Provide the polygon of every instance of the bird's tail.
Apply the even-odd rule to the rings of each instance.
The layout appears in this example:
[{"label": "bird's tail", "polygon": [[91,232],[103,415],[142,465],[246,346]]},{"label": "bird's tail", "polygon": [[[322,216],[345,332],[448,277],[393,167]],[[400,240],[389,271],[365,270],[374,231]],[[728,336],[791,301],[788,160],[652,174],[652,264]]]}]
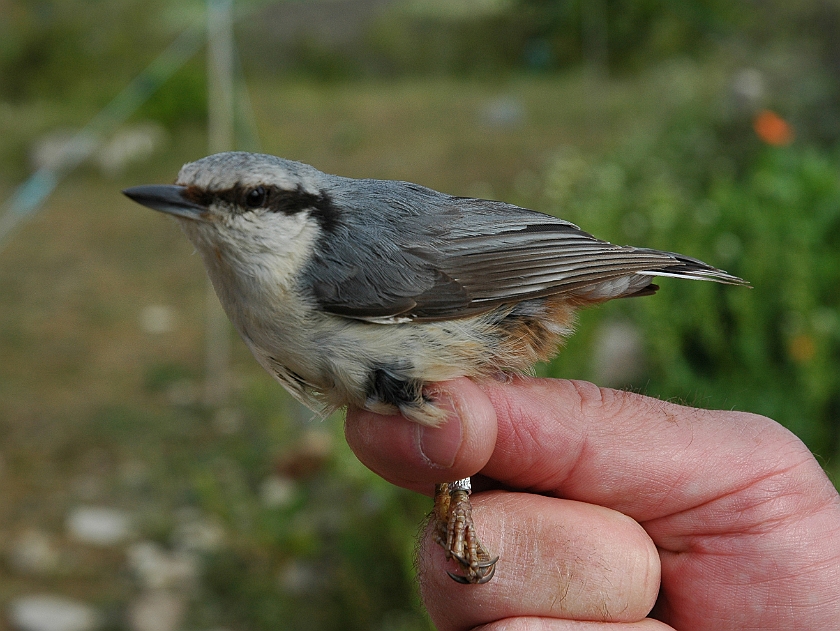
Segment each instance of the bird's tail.
[{"label": "bird's tail", "polygon": [[[751,287],[748,281],[707,264],[702,261],[681,254],[669,252],[658,252],[672,257],[676,262],[672,264],[666,264],[654,269],[636,272],[641,275],[667,277],[671,277],[718,282],[726,284]],[[650,252],[657,252],[656,250],[640,249],[639,250]]]}]

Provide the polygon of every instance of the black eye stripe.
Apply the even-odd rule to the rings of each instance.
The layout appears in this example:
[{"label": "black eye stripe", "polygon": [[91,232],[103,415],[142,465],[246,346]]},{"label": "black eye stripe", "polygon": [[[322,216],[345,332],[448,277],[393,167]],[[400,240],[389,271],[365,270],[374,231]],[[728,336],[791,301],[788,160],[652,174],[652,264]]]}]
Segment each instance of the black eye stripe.
[{"label": "black eye stripe", "polygon": [[264,186],[248,187],[237,185],[230,189],[217,191],[211,195],[216,199],[225,202],[237,212],[249,212],[258,208],[264,208],[270,212],[275,212],[292,215],[308,210],[325,231],[333,231],[340,222],[340,214],[327,193],[315,194],[305,191],[300,187],[293,190],[282,189],[274,186]]}]

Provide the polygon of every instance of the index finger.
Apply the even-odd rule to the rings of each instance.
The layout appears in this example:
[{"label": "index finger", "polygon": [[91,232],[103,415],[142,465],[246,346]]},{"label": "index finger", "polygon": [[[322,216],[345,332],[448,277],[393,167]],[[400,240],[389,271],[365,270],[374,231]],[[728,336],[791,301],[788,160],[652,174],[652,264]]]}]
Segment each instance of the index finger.
[{"label": "index finger", "polygon": [[[430,493],[434,482],[450,481],[480,473],[507,486],[598,504],[624,513],[642,522],[697,506],[799,464],[819,468],[807,448],[794,435],[772,420],[748,413],[711,411],[691,408],[632,393],[598,387],[587,382],[551,379],[515,378],[503,383],[488,380],[477,385],[466,378],[438,385],[453,411],[442,429],[421,428],[399,416],[387,417],[360,410],[348,410],[346,429],[347,441],[360,459],[380,475],[404,487]],[[432,463],[423,448],[427,436],[437,437],[433,444],[450,446],[451,457]]]},{"label": "index finger", "polygon": [[795,435],[769,419],[749,413],[711,411],[682,406],[629,392],[600,388],[588,382],[521,378],[504,385],[488,382],[481,385],[496,410],[498,434],[495,451],[481,473],[509,486],[607,506],[643,522],[674,513],[743,488],[784,468],[814,459]]}]

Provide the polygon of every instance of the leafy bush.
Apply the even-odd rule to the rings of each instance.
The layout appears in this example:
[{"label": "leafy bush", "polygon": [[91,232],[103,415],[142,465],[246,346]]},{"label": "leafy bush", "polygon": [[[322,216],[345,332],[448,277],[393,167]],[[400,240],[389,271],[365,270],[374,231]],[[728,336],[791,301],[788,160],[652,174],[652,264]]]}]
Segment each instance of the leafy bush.
[{"label": "leafy bush", "polygon": [[[611,241],[678,251],[708,261],[752,282],[753,289],[663,279],[657,297],[619,302],[615,308],[634,320],[648,342],[647,374],[633,384],[650,394],[718,408],[734,408],[764,414],[778,420],[798,434],[817,453],[827,457],[837,454],[840,425],[840,316],[840,179],[840,156],[804,146],[741,148],[740,163],[721,152],[724,146],[711,130],[677,124],[661,135],[654,150],[641,155],[633,144],[607,159],[588,161],[572,151],[558,157],[548,171],[547,192],[562,216]],[[581,365],[583,349],[573,347],[554,361],[553,374],[569,374],[573,365]]]}]

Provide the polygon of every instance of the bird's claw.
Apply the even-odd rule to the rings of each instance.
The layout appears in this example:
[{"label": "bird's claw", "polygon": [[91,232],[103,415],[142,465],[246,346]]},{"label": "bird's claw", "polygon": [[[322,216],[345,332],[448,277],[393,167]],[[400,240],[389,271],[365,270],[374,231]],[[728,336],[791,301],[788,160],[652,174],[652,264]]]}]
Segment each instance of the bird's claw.
[{"label": "bird's claw", "polygon": [[460,575],[451,571],[447,571],[448,576],[455,581],[462,584],[484,584],[488,582],[494,577],[496,569],[497,556],[491,560],[478,565],[480,569],[474,573],[467,570],[470,564],[458,560],[465,569],[466,575]]},{"label": "bird's claw", "polygon": [[499,558],[498,556],[493,558],[475,562],[471,564],[469,559],[451,552],[450,556],[460,563],[462,565],[469,566],[471,565],[480,569],[484,569],[492,567],[496,564]]},{"label": "bird's claw", "polygon": [[462,568],[463,574],[446,571],[450,578],[461,584],[484,584],[490,581],[495,573],[498,557],[492,557],[478,539],[472,518],[469,492],[460,484],[438,484],[435,491],[436,541],[444,548],[446,559],[454,559]]}]

